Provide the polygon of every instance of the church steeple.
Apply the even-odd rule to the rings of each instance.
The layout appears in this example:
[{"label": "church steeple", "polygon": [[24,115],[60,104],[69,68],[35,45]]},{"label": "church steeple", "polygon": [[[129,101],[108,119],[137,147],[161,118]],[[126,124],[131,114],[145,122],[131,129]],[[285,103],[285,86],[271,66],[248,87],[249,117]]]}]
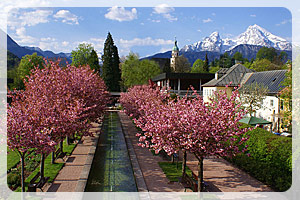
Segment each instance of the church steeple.
[{"label": "church steeple", "polygon": [[175,43],[172,51],[179,51],[179,49],[177,45],[177,41],[175,36]]},{"label": "church steeple", "polygon": [[176,66],[176,61],[179,55],[179,49],[177,45],[177,41],[175,36],[175,41],[174,46],[172,50],[172,58],[170,60],[170,64],[171,70],[172,68],[175,72]]}]

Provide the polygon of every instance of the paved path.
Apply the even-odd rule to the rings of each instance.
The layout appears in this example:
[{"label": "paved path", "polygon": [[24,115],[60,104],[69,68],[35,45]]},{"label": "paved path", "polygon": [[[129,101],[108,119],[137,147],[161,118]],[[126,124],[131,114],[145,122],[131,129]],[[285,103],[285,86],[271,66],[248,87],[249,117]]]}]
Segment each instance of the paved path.
[{"label": "paved path", "polygon": [[[86,167],[87,160],[87,156],[89,153],[91,149],[95,147],[97,138],[89,137],[84,136],[81,140],[82,141],[78,143],[71,156],[68,157],[64,166],[55,179],[51,186],[45,189],[44,190],[44,191],[53,192],[75,192],[77,186],[85,167]],[[100,129],[100,125],[95,123],[93,123],[93,128],[90,130],[94,135],[99,134]]]},{"label": "paved path", "polygon": [[134,149],[140,167],[147,187],[148,191],[155,192],[182,192],[185,190],[179,182],[174,183],[170,183],[163,172],[161,168],[159,167],[158,162],[165,161],[159,156],[153,156],[149,149],[140,147],[137,145],[138,141],[138,137],[135,136],[137,130],[128,116],[121,112],[119,112],[120,119],[124,130],[125,130],[125,134],[128,134]]},{"label": "paved path", "polygon": [[[232,165],[228,162],[221,158],[209,158],[204,160],[204,181],[206,181],[209,186],[209,192],[244,192],[273,191],[265,185],[250,176],[246,173],[240,170]],[[134,147],[135,153],[136,151],[138,161],[143,172],[144,178],[150,192],[151,191],[159,192],[172,191],[176,192],[179,191],[184,191],[183,187],[179,183],[170,184],[163,173],[157,163],[164,160],[160,157],[156,156],[152,156],[152,154],[148,149],[137,146],[138,138],[134,135],[138,132],[131,121],[124,113],[120,112],[119,115],[121,119],[122,124],[128,127],[129,131],[130,138]],[[197,175],[197,160],[192,154],[188,154],[187,160],[188,160],[187,164],[190,169]],[[179,156],[182,157],[181,153]]]},{"label": "paved path", "polygon": [[[184,190],[183,186],[179,183],[170,183],[157,163],[164,160],[159,156],[153,156],[151,152],[148,149],[137,146],[138,139],[135,135],[137,131],[131,120],[123,113],[119,111],[120,120],[122,124],[124,132],[128,139],[130,139],[141,173],[139,178],[145,179],[142,181],[144,184],[143,191],[160,192],[183,192]],[[242,171],[233,166],[225,160],[217,158],[209,158],[204,160],[204,180],[209,184],[209,191],[214,192],[247,192],[270,191],[272,190]],[[43,191],[62,192],[71,192],[76,190],[81,175],[89,153],[91,148],[96,148],[92,145],[95,143],[95,139],[88,137],[84,137],[81,144],[78,144],[71,156],[67,160],[65,165],[50,187]],[[187,165],[197,175],[197,159],[189,153]],[[99,126],[95,125],[94,131],[95,133],[99,132]]]}]

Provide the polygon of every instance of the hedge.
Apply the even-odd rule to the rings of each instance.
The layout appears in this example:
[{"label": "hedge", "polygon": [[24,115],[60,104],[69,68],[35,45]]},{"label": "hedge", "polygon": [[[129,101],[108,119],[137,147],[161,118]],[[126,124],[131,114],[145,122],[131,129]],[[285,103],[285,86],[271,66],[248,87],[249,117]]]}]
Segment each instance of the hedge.
[{"label": "hedge", "polygon": [[[255,129],[246,133],[246,134],[251,136],[248,141],[243,144],[248,146],[248,151],[244,153],[239,154],[229,159],[231,162],[250,174],[257,179],[266,184],[276,191],[284,191],[288,190],[291,186],[292,182],[292,138],[280,136],[275,135],[265,130],[260,128]],[[250,152],[250,156],[246,155]]]}]

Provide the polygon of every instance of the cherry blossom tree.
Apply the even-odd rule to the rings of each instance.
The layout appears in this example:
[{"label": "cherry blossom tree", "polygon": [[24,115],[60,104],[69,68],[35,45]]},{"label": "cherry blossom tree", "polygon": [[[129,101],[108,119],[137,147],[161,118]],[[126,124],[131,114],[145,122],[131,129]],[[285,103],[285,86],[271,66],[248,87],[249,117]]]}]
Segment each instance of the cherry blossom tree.
[{"label": "cherry blossom tree", "polygon": [[[208,156],[229,156],[239,152],[239,145],[246,141],[248,137],[244,137],[244,133],[250,129],[241,129],[238,121],[245,115],[245,111],[241,107],[238,100],[238,92],[234,91],[229,99],[224,89],[215,93],[215,98],[211,99],[211,103],[204,103],[201,97],[191,98],[187,97],[179,98],[175,100],[167,99],[169,101],[158,103],[154,101],[144,100],[144,96],[142,97],[135,96],[132,98],[130,91],[128,93],[130,99],[136,99],[129,104],[136,109],[140,116],[134,119],[135,125],[143,130],[142,134],[138,133],[140,146],[149,148],[153,150],[157,153],[163,149],[170,155],[179,151],[188,151],[194,154],[199,161],[198,168],[198,191],[203,191],[203,159]],[[143,93],[150,94],[148,91]]]},{"label": "cherry blossom tree", "polygon": [[8,107],[7,112],[7,143],[10,149],[15,150],[19,153],[21,161],[21,183],[22,191],[25,192],[25,187],[24,180],[25,182],[24,171],[24,167],[25,155],[30,151],[35,148],[38,153],[49,153],[55,149],[55,141],[52,140],[50,136],[51,129],[39,126],[35,121],[36,117],[41,114],[36,110],[35,105],[27,101],[24,92],[14,92],[18,94],[10,95],[12,102]]},{"label": "cherry blossom tree", "polygon": [[[59,62],[45,61],[45,65],[43,69],[35,68],[31,71],[31,75],[24,81],[25,91],[17,91],[9,92],[12,102],[8,107],[8,144],[11,149],[16,149],[20,154],[22,161],[25,155],[30,149],[34,149],[41,153],[41,178],[44,178],[44,165],[45,155],[56,150],[54,144],[60,143],[62,148],[62,142],[66,136],[72,135],[76,132],[85,135],[89,135],[90,122],[97,120],[105,111],[106,105],[109,101],[109,98],[104,81],[87,66],[80,66],[77,68],[73,66],[68,66],[64,69],[59,66]],[[23,184],[22,189],[25,189]]]}]

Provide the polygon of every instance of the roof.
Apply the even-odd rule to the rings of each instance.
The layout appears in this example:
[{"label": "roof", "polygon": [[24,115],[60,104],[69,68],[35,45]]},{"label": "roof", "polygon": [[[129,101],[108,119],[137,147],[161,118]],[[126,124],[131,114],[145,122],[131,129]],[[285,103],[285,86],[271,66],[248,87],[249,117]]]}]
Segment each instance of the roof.
[{"label": "roof", "polygon": [[245,117],[247,118],[243,118],[240,120],[238,121],[240,122],[252,125],[261,124],[270,124],[273,122],[270,122],[261,118],[253,117]]},{"label": "roof", "polygon": [[163,73],[156,76],[157,77],[152,78],[152,81],[157,81],[169,79],[203,79],[210,80],[214,78],[215,76],[214,74],[210,73]]},{"label": "roof", "polygon": [[245,74],[250,72],[254,72],[254,70],[246,68],[246,67],[240,64],[236,64],[229,68],[223,68],[221,69],[217,72],[216,73],[220,75],[225,74],[218,79],[214,79],[202,85],[202,86],[209,87],[224,86],[228,85],[233,86],[239,86]]},{"label": "roof", "polygon": [[173,51],[179,51],[179,49],[177,45],[177,40],[175,38],[175,43],[173,49]]},{"label": "roof", "polygon": [[285,87],[281,84],[284,80],[286,76],[287,70],[274,70],[272,71],[266,71],[251,73],[247,73],[244,77],[242,83],[246,85],[256,82],[256,83],[265,85],[269,90],[269,94],[276,94],[284,88]]}]

